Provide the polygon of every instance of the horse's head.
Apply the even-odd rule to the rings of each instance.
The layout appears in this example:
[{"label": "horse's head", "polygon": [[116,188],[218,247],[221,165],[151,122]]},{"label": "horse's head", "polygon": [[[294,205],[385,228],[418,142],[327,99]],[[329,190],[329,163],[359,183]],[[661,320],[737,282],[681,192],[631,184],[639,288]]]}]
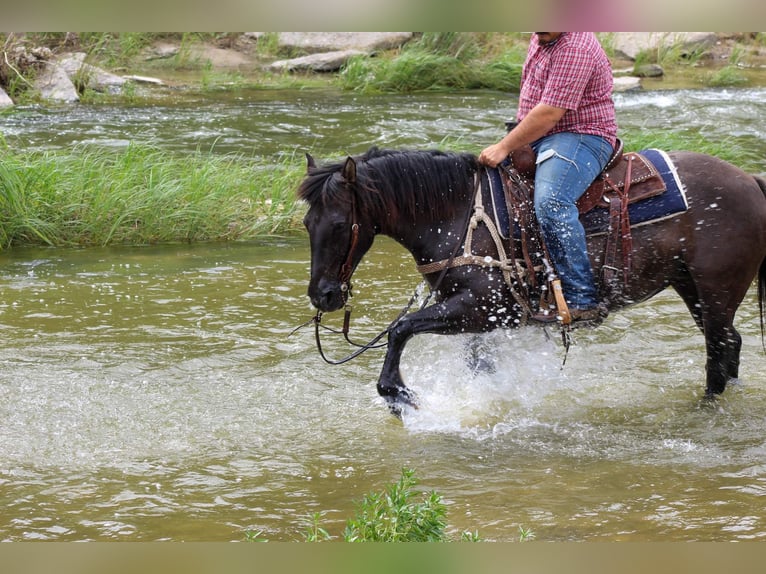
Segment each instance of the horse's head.
[{"label": "horse's head", "polygon": [[341,308],[345,305],[349,295],[351,275],[372,244],[376,231],[359,210],[361,188],[357,179],[357,163],[349,156],[345,161],[317,168],[311,156],[307,155],[308,163],[307,174],[298,191],[298,196],[310,205],[303,222],[309,234],[311,255],[311,275],[308,292],[312,304],[320,311],[333,311]]}]

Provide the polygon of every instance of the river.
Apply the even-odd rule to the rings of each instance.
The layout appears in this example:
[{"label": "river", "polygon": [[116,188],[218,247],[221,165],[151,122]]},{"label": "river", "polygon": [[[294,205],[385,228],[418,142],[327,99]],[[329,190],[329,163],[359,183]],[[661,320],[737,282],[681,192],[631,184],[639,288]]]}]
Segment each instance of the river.
[{"label": "river", "polygon": [[[422,408],[394,419],[374,390],[383,353],[374,350],[343,366],[324,365],[316,352],[311,331],[290,332],[313,314],[306,296],[309,254],[305,236],[239,243],[96,248],[19,248],[0,252],[0,459],[0,540],[195,541],[244,540],[247,531],[272,541],[302,540],[312,514],[320,511],[322,525],[337,537],[363,495],[398,479],[403,467],[413,468],[422,488],[443,494],[451,535],[476,530],[484,540],[515,540],[521,527],[534,531],[538,540],[616,541],[759,540],[766,538],[766,442],[762,428],[766,406],[766,370],[754,291],[747,296],[735,322],[743,336],[741,379],[713,405],[704,402],[704,345],[682,303],[670,292],[611,318],[599,329],[578,334],[564,366],[561,344],[538,328],[493,332],[481,340],[494,372],[473,372],[466,366],[464,337],[421,336],[413,340],[404,355],[403,376],[420,397]],[[137,140],[185,153],[197,149],[271,157],[311,151],[318,157],[363,151],[372,144],[395,147],[427,147],[458,135],[471,147],[495,139],[515,107],[513,97],[490,92],[369,97],[312,90],[276,92],[238,91],[130,106],[83,105],[48,108],[30,106],[0,115],[0,131],[11,146],[57,150],[78,145],[120,147]],[[693,131],[713,140],[731,138],[766,157],[766,90],[753,88],[734,90],[659,90],[616,95],[619,120],[626,127]],[[372,336],[399,312],[419,282],[409,255],[382,237],[356,272],[354,332],[359,339]],[[327,351],[337,357],[348,350],[328,339]]]}]

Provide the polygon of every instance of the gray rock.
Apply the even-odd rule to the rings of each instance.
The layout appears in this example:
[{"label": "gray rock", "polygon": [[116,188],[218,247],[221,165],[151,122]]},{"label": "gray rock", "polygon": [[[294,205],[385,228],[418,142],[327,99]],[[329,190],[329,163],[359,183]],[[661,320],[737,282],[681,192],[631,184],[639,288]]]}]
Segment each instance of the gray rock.
[{"label": "gray rock", "polygon": [[43,99],[59,102],[70,103],[79,101],[79,96],[77,90],[64,69],[53,62],[49,62],[35,80],[33,85],[38,91]]},{"label": "gray rock", "polygon": [[133,81],[137,83],[150,84],[160,86],[164,85],[163,80],[157,78],[145,76],[137,75],[128,75],[123,77],[127,80]]},{"label": "gray rock", "polygon": [[709,47],[715,44],[717,38],[715,33],[703,32],[624,32],[615,34],[613,47],[616,53],[634,61],[640,52],[648,50],[655,50],[661,47],[679,46],[683,49],[691,51],[701,48]]},{"label": "gray rock", "polygon": [[179,48],[176,44],[162,43],[157,43],[146,50],[144,58],[147,60],[160,59],[164,59],[173,57],[179,52]]},{"label": "gray rock", "polygon": [[0,86],[0,109],[11,107],[15,104],[14,103],[4,90]]},{"label": "gray rock", "polygon": [[84,62],[86,54],[79,52],[64,55],[58,59],[56,63],[65,71],[72,82],[80,82],[86,87],[97,91],[117,93],[126,82],[126,78],[109,73],[97,67]]},{"label": "gray rock", "polygon": [[307,56],[292,59],[275,61],[268,67],[272,71],[278,72],[293,71],[302,71],[331,72],[339,69],[352,57],[358,55],[367,55],[366,52],[359,50],[343,50],[314,54]]},{"label": "gray rock", "polygon": [[297,49],[312,53],[319,52],[354,50],[359,50],[370,53],[379,50],[384,50],[399,47],[411,39],[413,35],[411,32],[281,32],[278,36],[279,47]]},{"label": "gray rock", "polygon": [[640,78],[631,76],[625,76],[621,77],[615,77],[613,81],[613,92],[623,92],[641,89],[641,83]]},{"label": "gray rock", "polygon": [[635,70],[635,75],[639,77],[662,77],[664,74],[664,70],[660,65],[654,64],[643,64],[645,65],[638,66]]}]

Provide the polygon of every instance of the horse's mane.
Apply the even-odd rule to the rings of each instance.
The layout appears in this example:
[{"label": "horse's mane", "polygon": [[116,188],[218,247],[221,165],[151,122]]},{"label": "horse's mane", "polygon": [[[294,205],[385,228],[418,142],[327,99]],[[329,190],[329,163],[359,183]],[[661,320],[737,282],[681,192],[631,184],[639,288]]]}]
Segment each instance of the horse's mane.
[{"label": "horse's mane", "polygon": [[[462,215],[467,209],[467,200],[474,190],[474,175],[478,168],[476,157],[467,153],[447,152],[436,150],[421,151],[403,150],[385,150],[374,147],[364,154],[353,158],[356,164],[356,175],[359,192],[355,199],[360,214],[381,218],[407,217],[416,222],[422,214],[438,218],[454,218],[458,212]],[[298,189],[298,197],[313,206],[316,202],[348,202],[352,200],[339,183],[346,159],[317,167],[311,167],[306,177]]]}]

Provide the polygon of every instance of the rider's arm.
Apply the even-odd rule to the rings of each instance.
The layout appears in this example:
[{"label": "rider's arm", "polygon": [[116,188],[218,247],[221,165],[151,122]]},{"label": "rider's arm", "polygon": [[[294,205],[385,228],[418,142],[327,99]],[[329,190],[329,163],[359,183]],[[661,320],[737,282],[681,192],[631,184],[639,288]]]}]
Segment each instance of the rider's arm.
[{"label": "rider's arm", "polygon": [[522,121],[499,142],[484,149],[479,156],[480,163],[494,167],[501,162],[513,151],[535,141],[546,134],[554,127],[567,111],[566,109],[539,103],[524,117]]}]

